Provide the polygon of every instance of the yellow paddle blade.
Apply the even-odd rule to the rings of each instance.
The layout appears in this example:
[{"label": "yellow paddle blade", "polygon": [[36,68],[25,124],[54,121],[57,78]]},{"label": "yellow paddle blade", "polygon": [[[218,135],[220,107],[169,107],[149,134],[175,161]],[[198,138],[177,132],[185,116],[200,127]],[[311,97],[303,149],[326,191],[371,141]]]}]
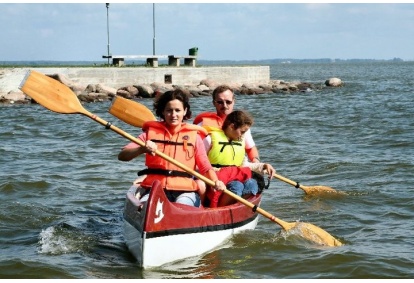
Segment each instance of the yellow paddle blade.
[{"label": "yellow paddle blade", "polygon": [[19,88],[26,94],[35,100],[36,102],[50,110],[58,113],[69,114],[83,113],[83,108],[77,97],[70,88],[56,80],[36,71],[28,71]]},{"label": "yellow paddle blade", "polygon": [[327,232],[321,228],[312,224],[308,223],[300,222],[293,223],[289,223],[289,227],[284,226],[286,232],[292,234],[296,234],[307,240],[315,243],[320,245],[332,247],[342,246],[342,243]]},{"label": "yellow paddle blade", "polygon": [[333,247],[337,246],[341,246],[343,245],[340,241],[336,239],[331,235],[327,232],[319,227],[309,223],[298,222],[297,227],[300,231],[303,237],[311,241],[319,244]]},{"label": "yellow paddle blade", "polygon": [[[297,182],[296,182],[285,177],[275,173],[273,176],[274,177],[280,180],[297,188],[299,188],[303,190],[306,194],[312,194],[331,193],[340,193],[338,192],[332,188],[325,186],[313,186],[311,187],[302,185]],[[345,194],[343,193],[341,192],[341,194]]]},{"label": "yellow paddle blade", "polygon": [[[326,246],[340,246],[343,244],[336,239],[326,231],[319,227],[309,223],[295,222],[287,222],[282,220],[278,218],[266,211],[258,207],[256,211],[279,225],[287,232],[300,234],[304,238],[315,243]],[[236,195],[237,199],[244,204],[244,199],[240,198]]]},{"label": "yellow paddle blade", "polygon": [[142,128],[143,124],[148,121],[154,121],[157,119],[150,110],[145,106],[137,102],[118,96],[116,96],[113,101],[109,109],[109,113],[113,115],[123,121],[133,126]]},{"label": "yellow paddle blade", "polygon": [[339,194],[344,195],[347,193],[339,191],[338,191],[330,187],[324,186],[302,186],[306,193],[307,194],[313,195],[318,194]]}]

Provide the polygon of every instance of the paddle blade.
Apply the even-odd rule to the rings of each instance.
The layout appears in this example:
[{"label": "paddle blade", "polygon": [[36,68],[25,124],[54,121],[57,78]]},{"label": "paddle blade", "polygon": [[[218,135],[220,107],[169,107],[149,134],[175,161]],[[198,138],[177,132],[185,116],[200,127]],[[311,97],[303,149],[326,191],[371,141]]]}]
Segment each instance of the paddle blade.
[{"label": "paddle blade", "polygon": [[304,191],[308,194],[326,193],[335,193],[337,192],[333,189],[329,187],[325,186],[302,186]]},{"label": "paddle blade", "polygon": [[26,94],[35,100],[39,104],[52,111],[59,113],[68,114],[83,113],[84,110],[77,97],[70,88],[56,80],[36,71],[28,71],[19,88]]},{"label": "paddle blade", "polygon": [[142,128],[143,124],[148,121],[154,121],[157,119],[150,110],[145,106],[137,102],[118,96],[116,96],[113,101],[111,106],[109,109],[109,113],[113,115],[123,121],[133,126]]},{"label": "paddle blade", "polygon": [[[274,177],[295,187],[298,188],[302,189],[306,194],[314,194],[333,193],[338,193],[340,192],[338,192],[332,188],[325,186],[312,186],[312,187],[301,185],[298,183],[294,181],[275,173],[274,172],[273,177]],[[341,194],[345,194],[343,193],[341,193]]]},{"label": "paddle blade", "polygon": [[343,192],[337,191],[334,189],[330,187],[324,186],[302,186],[303,190],[309,195],[321,195],[328,194],[326,195],[333,194],[345,195],[345,193]]},{"label": "paddle blade", "polygon": [[321,228],[312,224],[308,223],[298,222],[286,222],[264,211],[260,207],[256,210],[263,215],[267,217],[279,225],[288,233],[297,234],[306,239],[320,245],[335,247],[336,246],[342,246],[342,243],[336,239],[327,232]]},{"label": "paddle blade", "polygon": [[301,230],[302,234],[305,238],[310,240],[316,243],[333,247],[338,246],[342,246],[342,243],[327,232],[319,227],[309,223],[299,223],[298,228]]},{"label": "paddle blade", "polygon": [[296,232],[297,230],[299,234],[304,238],[315,243],[326,246],[334,247],[343,245],[342,243],[327,232],[321,228],[312,224],[308,223],[298,222],[296,223],[291,223],[289,224],[294,224],[291,228],[291,232]]}]

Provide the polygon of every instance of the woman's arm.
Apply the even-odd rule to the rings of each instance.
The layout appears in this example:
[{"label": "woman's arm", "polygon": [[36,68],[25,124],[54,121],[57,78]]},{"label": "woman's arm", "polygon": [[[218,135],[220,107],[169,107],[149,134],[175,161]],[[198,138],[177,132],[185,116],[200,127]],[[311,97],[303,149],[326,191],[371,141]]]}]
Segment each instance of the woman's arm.
[{"label": "woman's arm", "polygon": [[126,148],[122,149],[120,153],[118,155],[118,160],[123,161],[129,161],[133,159],[146,152],[146,148],[141,146],[137,148]]},{"label": "woman's arm", "polygon": [[200,173],[204,175],[208,170],[212,169],[212,166],[208,158],[203,141],[201,137],[197,136],[196,144],[195,149],[195,159],[197,167]]},{"label": "woman's arm", "polygon": [[[129,161],[138,156],[142,154],[147,152],[147,148],[145,147],[140,146],[140,145],[133,142],[131,142],[122,148],[121,152],[118,155],[118,160],[123,161]],[[138,139],[143,140],[141,141],[146,142],[146,133],[143,133],[138,136]]]},{"label": "woman's arm", "polygon": [[197,136],[195,152],[196,164],[198,169],[201,174],[211,180],[215,183],[214,189],[222,191],[224,191],[226,188],[225,184],[221,181],[219,180],[217,175],[208,159],[208,157],[204,146],[203,141],[200,136]]}]

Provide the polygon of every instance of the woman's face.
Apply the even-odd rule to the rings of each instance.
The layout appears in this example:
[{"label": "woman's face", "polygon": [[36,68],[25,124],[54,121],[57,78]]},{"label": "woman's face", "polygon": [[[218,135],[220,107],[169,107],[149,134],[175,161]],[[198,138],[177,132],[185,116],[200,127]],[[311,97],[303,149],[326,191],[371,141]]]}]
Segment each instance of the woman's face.
[{"label": "woman's face", "polygon": [[175,99],[170,101],[169,101],[164,109],[163,113],[165,122],[170,126],[177,126],[182,124],[183,118],[186,114],[186,109],[184,109],[184,105],[183,104],[180,100]]}]

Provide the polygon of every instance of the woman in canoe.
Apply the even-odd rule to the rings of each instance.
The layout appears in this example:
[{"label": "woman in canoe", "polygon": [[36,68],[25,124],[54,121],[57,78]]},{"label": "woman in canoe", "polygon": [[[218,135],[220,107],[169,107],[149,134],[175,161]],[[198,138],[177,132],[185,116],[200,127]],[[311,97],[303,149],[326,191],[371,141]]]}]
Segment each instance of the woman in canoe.
[{"label": "woman in canoe", "polygon": [[[227,189],[240,196],[247,198],[252,195],[256,195],[259,189],[258,182],[264,183],[263,174],[267,171],[270,180],[276,171],[271,164],[263,163],[252,163],[247,161],[244,140],[244,135],[250,128],[253,124],[253,118],[245,111],[236,110],[229,114],[224,121],[221,129],[217,129],[211,130],[209,134],[204,140],[205,145],[209,160],[214,167],[220,169],[216,172],[220,179],[227,185]],[[207,196],[210,202],[210,207],[221,206],[228,205],[234,203],[234,199],[226,194],[222,195],[220,191],[207,190]]]},{"label": "woman in canoe", "polygon": [[117,158],[122,161],[129,161],[138,156],[145,153],[146,155],[145,163],[148,168],[138,172],[138,175],[146,175],[145,179],[140,183],[140,187],[137,194],[137,198],[140,198],[142,202],[146,201],[150,188],[155,180],[159,180],[166,191],[166,194],[170,201],[193,206],[200,207],[200,197],[198,193],[199,189],[192,175],[186,172],[180,168],[155,154],[157,150],[180,162],[182,164],[193,170],[197,168],[198,172],[211,180],[215,183],[214,189],[223,191],[226,187],[223,182],[219,180],[215,172],[208,159],[203,143],[202,139],[207,133],[204,128],[188,123],[182,122],[191,118],[191,113],[188,95],[185,90],[179,89],[172,91],[168,91],[157,97],[154,103],[155,114],[163,120],[161,121],[150,121],[143,124],[143,133],[137,137],[146,143],[144,147],[132,142],[123,147]]}]

